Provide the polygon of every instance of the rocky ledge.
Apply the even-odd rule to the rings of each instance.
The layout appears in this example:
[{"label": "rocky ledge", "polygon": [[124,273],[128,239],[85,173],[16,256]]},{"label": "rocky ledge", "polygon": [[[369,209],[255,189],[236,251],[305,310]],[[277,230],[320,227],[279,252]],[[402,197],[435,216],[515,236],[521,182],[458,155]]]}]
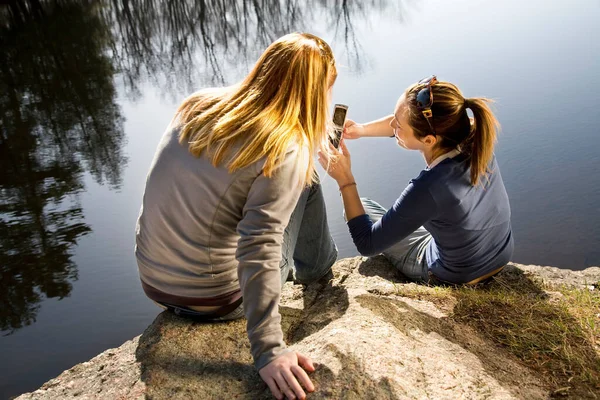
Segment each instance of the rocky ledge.
[{"label": "rocky ledge", "polygon": [[[472,326],[451,318],[452,305],[445,307],[427,297],[403,296],[400,288],[417,286],[401,280],[382,257],[368,258],[356,257],[339,261],[334,265],[334,280],[305,287],[287,283],[283,291],[281,305],[282,322],[287,343],[294,349],[311,357],[318,365],[311,377],[317,389],[309,398],[320,399],[385,399],[418,398],[447,399],[512,398],[543,399],[559,393],[539,371],[531,368]],[[214,324],[200,324],[162,312],[142,335],[115,349],[108,350],[89,361],[75,366],[31,393],[21,395],[18,399],[134,399],[141,398],[164,399],[270,399],[268,389],[252,366],[244,320]],[[522,279],[542,279],[595,291],[600,280],[600,268],[596,267],[577,272],[545,267],[509,265],[501,274],[512,274]],[[595,360],[600,359],[597,345]]]}]

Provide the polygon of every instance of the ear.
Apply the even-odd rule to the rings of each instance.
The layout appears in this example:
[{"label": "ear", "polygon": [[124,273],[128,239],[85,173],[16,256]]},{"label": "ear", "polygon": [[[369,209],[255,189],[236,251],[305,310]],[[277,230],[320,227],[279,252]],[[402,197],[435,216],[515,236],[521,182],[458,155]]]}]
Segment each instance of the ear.
[{"label": "ear", "polygon": [[425,145],[429,147],[433,147],[437,144],[438,140],[436,136],[432,135],[427,135],[422,141]]}]

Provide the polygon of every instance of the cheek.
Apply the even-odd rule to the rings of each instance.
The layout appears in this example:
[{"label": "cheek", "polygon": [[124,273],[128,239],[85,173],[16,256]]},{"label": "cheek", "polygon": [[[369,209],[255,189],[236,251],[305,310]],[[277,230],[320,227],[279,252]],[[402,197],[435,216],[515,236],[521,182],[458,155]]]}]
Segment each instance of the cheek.
[{"label": "cheek", "polygon": [[413,138],[412,137],[411,135],[407,134],[408,133],[404,130],[400,130],[402,131],[399,131],[399,137],[400,137],[406,142],[411,142]]},{"label": "cheek", "polygon": [[405,141],[415,144],[418,140],[415,136],[412,130],[404,130],[403,135],[403,139],[404,137]]},{"label": "cheek", "polygon": [[396,140],[398,145],[403,148],[408,149],[409,149],[409,147],[405,140],[405,138],[402,131],[398,130],[396,130],[395,133]]},{"label": "cheek", "polygon": [[419,143],[420,145],[420,143],[417,138],[413,135],[409,134],[405,131],[399,133],[401,134],[397,136],[401,139],[403,143],[402,147],[406,148],[410,150],[416,150],[420,149]]}]

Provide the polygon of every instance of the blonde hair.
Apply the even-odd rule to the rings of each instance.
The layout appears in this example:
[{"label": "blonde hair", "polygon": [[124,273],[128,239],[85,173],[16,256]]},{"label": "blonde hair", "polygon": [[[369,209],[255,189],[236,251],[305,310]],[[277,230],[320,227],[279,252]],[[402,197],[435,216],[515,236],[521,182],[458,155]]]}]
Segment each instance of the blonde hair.
[{"label": "blonde hair", "polygon": [[[458,87],[448,82],[438,82],[431,86],[433,95],[432,114],[431,122],[435,130],[435,135],[442,137],[438,145],[442,149],[451,149],[460,146],[462,152],[467,154],[470,158],[470,183],[475,186],[480,182],[480,178],[490,173],[489,164],[492,158],[497,135],[500,125],[488,104],[494,102],[489,99],[480,97],[474,98],[464,98]],[[413,85],[406,90],[405,94],[408,113],[407,118],[417,137],[424,137],[434,134],[422,113],[416,106],[416,96],[423,86]],[[467,109],[471,110],[473,114],[472,121],[468,116]]]},{"label": "blonde hair", "polygon": [[269,178],[282,161],[290,146],[296,143],[308,150],[303,152],[308,159],[301,162],[307,169],[302,182],[308,184],[316,180],[314,156],[317,150],[324,147],[327,138],[329,114],[328,105],[328,91],[338,76],[332,52],[328,44],[316,36],[306,33],[292,33],[279,38],[266,49],[245,79],[238,84],[231,87],[200,92],[186,99],[176,112],[176,119],[182,124],[180,143],[189,142],[189,152],[198,157],[205,151],[215,167],[225,162],[230,173],[266,157],[263,172]]}]

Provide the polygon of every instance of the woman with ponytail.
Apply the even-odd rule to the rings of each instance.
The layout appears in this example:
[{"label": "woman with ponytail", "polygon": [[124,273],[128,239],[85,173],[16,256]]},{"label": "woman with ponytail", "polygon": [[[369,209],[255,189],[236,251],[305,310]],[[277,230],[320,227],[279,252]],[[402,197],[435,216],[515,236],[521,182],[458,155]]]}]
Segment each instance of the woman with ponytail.
[{"label": "woman with ponytail", "polygon": [[[421,152],[427,164],[417,177],[411,180],[391,209],[387,210],[372,200],[360,198],[351,169],[350,155],[343,141],[337,154],[320,153],[319,162],[337,182],[344,202],[345,214],[353,241],[361,254],[367,256],[383,253],[409,280],[431,283],[475,284],[487,279],[499,272],[512,256],[513,246],[510,218],[510,205],[494,153],[498,122],[488,105],[490,100],[483,98],[465,98],[457,87],[451,83],[438,81],[434,75],[409,87],[399,99],[392,115],[364,124],[348,120],[344,129],[344,139],[354,139],[366,137],[394,137],[400,147]],[[473,118],[469,117],[467,110],[471,110]]]}]

